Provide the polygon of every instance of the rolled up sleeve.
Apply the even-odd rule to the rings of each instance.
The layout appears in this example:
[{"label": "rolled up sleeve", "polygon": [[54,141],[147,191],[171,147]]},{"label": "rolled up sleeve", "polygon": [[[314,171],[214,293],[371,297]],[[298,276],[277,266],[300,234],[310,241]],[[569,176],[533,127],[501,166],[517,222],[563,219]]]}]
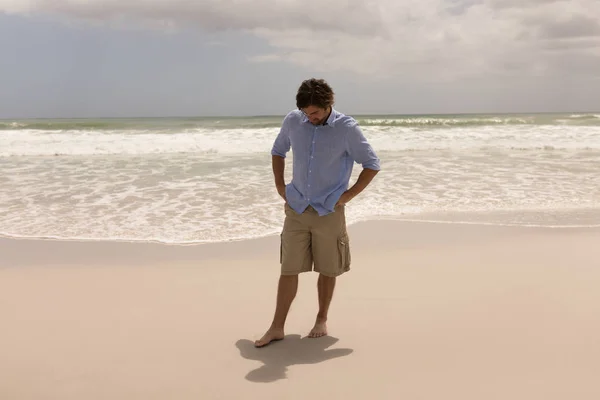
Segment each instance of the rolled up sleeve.
[{"label": "rolled up sleeve", "polygon": [[289,131],[289,127],[290,113],[284,119],[279,133],[275,140],[271,150],[271,155],[275,155],[280,157],[285,158],[291,147],[291,144]]},{"label": "rolled up sleeve", "polygon": [[357,163],[361,164],[365,168],[380,171],[380,160],[364,135],[357,123],[350,127],[348,134],[346,135],[347,141],[347,150],[351,158]]}]

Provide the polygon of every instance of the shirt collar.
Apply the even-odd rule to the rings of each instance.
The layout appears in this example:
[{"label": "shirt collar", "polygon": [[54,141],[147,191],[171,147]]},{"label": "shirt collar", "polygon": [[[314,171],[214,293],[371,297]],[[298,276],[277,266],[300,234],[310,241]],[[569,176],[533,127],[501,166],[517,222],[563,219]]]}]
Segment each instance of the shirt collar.
[{"label": "shirt collar", "polygon": [[331,112],[326,122],[327,125],[333,127],[335,123],[337,111],[332,106],[331,108]]},{"label": "shirt collar", "polygon": [[[324,124],[324,125],[333,127],[335,123],[337,112],[332,105],[331,110],[331,112],[328,118]],[[300,111],[302,116],[302,122],[306,123],[310,123],[309,119],[308,118],[305,114]]]}]

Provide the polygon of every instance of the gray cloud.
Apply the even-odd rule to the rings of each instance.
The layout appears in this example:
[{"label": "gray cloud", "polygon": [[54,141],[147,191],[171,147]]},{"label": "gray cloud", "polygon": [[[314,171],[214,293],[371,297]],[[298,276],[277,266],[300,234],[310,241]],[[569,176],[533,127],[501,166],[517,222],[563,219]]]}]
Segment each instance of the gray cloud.
[{"label": "gray cloud", "polygon": [[[200,2],[181,0],[167,0],[150,2],[139,0],[98,0],[78,1],[56,0],[0,0],[0,10],[17,13],[55,13],[81,19],[114,24],[123,19],[137,19],[161,29],[190,25],[207,30],[242,30],[261,38],[270,44],[272,52],[257,54],[248,61],[257,62],[287,62],[325,72],[347,72],[377,79],[394,78],[398,81],[447,81],[477,77],[567,74],[571,71],[597,76],[600,72],[588,67],[600,61],[600,2],[596,0],[386,0],[372,1],[346,0],[315,1],[237,0],[207,0]],[[569,58],[578,60],[580,67],[568,63]]]},{"label": "gray cloud", "polygon": [[566,54],[570,52],[593,51],[600,46],[599,40],[596,38],[576,38],[574,39],[565,40],[559,41],[549,41],[541,46],[543,50],[564,52]]},{"label": "gray cloud", "polygon": [[546,39],[576,38],[593,37],[600,37],[600,20],[596,17],[580,15],[575,15],[565,20],[559,21],[546,21],[539,26],[538,37]]},{"label": "gray cloud", "polygon": [[484,3],[484,0],[448,0],[448,4],[445,10],[448,13],[454,15],[461,15],[465,13],[470,7]]},{"label": "gray cloud", "polygon": [[[96,0],[82,1],[60,0],[0,0],[0,10],[11,13],[28,13],[41,12],[61,14],[89,20],[112,21],[125,17],[132,17],[151,22],[157,22],[157,26],[179,24],[192,25],[205,30],[249,30],[264,27],[277,30],[304,28],[322,32],[337,31],[361,35],[377,33],[378,29],[379,15],[374,3],[357,0],[334,0],[327,2],[317,2],[258,0],[205,0],[196,2],[187,0],[167,0],[150,2],[142,0]],[[344,18],[331,18],[334,13],[340,13]]]},{"label": "gray cloud", "polygon": [[487,2],[492,8],[497,10],[508,9],[517,9],[532,8],[541,7],[556,3],[566,2],[570,2],[572,0],[488,0]]}]

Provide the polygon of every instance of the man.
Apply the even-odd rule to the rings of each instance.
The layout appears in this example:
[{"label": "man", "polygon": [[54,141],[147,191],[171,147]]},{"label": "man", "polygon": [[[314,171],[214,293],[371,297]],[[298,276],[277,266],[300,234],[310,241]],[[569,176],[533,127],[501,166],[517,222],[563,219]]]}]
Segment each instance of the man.
[{"label": "man", "polygon": [[[350,270],[350,252],[345,215],[345,205],[365,189],[380,169],[379,160],[354,119],[333,109],[334,94],[331,88],[324,80],[310,79],[303,82],[299,88],[296,97],[297,110],[292,111],[284,118],[281,129],[272,148],[272,165],[277,191],[285,201],[285,220],[281,236],[281,274],[279,280],[275,314],[271,326],[261,339],[255,342],[255,347],[263,347],[274,341],[284,339],[284,326],[288,312],[297,292],[299,274],[313,270],[319,273],[317,286],[319,309],[314,326],[308,336],[312,338],[327,335],[327,317],[337,277]],[[285,156],[291,147],[293,154],[293,175],[291,183],[286,185],[284,181]],[[362,164],[363,169],[354,186],[348,188],[354,162]]]}]

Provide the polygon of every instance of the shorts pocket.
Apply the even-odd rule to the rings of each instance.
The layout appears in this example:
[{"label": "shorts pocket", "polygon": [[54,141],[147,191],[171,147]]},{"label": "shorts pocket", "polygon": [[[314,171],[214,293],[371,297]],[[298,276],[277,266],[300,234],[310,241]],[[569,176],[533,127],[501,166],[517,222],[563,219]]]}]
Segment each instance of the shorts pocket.
[{"label": "shorts pocket", "polygon": [[284,214],[287,216],[289,216],[289,214],[292,210],[291,206],[286,202],[284,204]]},{"label": "shorts pocket", "polygon": [[340,260],[340,269],[344,271],[348,270],[350,266],[351,262],[351,255],[350,250],[349,237],[346,233],[338,237],[338,248]]},{"label": "shorts pocket", "polygon": [[282,264],[283,258],[283,233],[281,233],[280,236],[280,254],[279,260],[280,264]]}]

